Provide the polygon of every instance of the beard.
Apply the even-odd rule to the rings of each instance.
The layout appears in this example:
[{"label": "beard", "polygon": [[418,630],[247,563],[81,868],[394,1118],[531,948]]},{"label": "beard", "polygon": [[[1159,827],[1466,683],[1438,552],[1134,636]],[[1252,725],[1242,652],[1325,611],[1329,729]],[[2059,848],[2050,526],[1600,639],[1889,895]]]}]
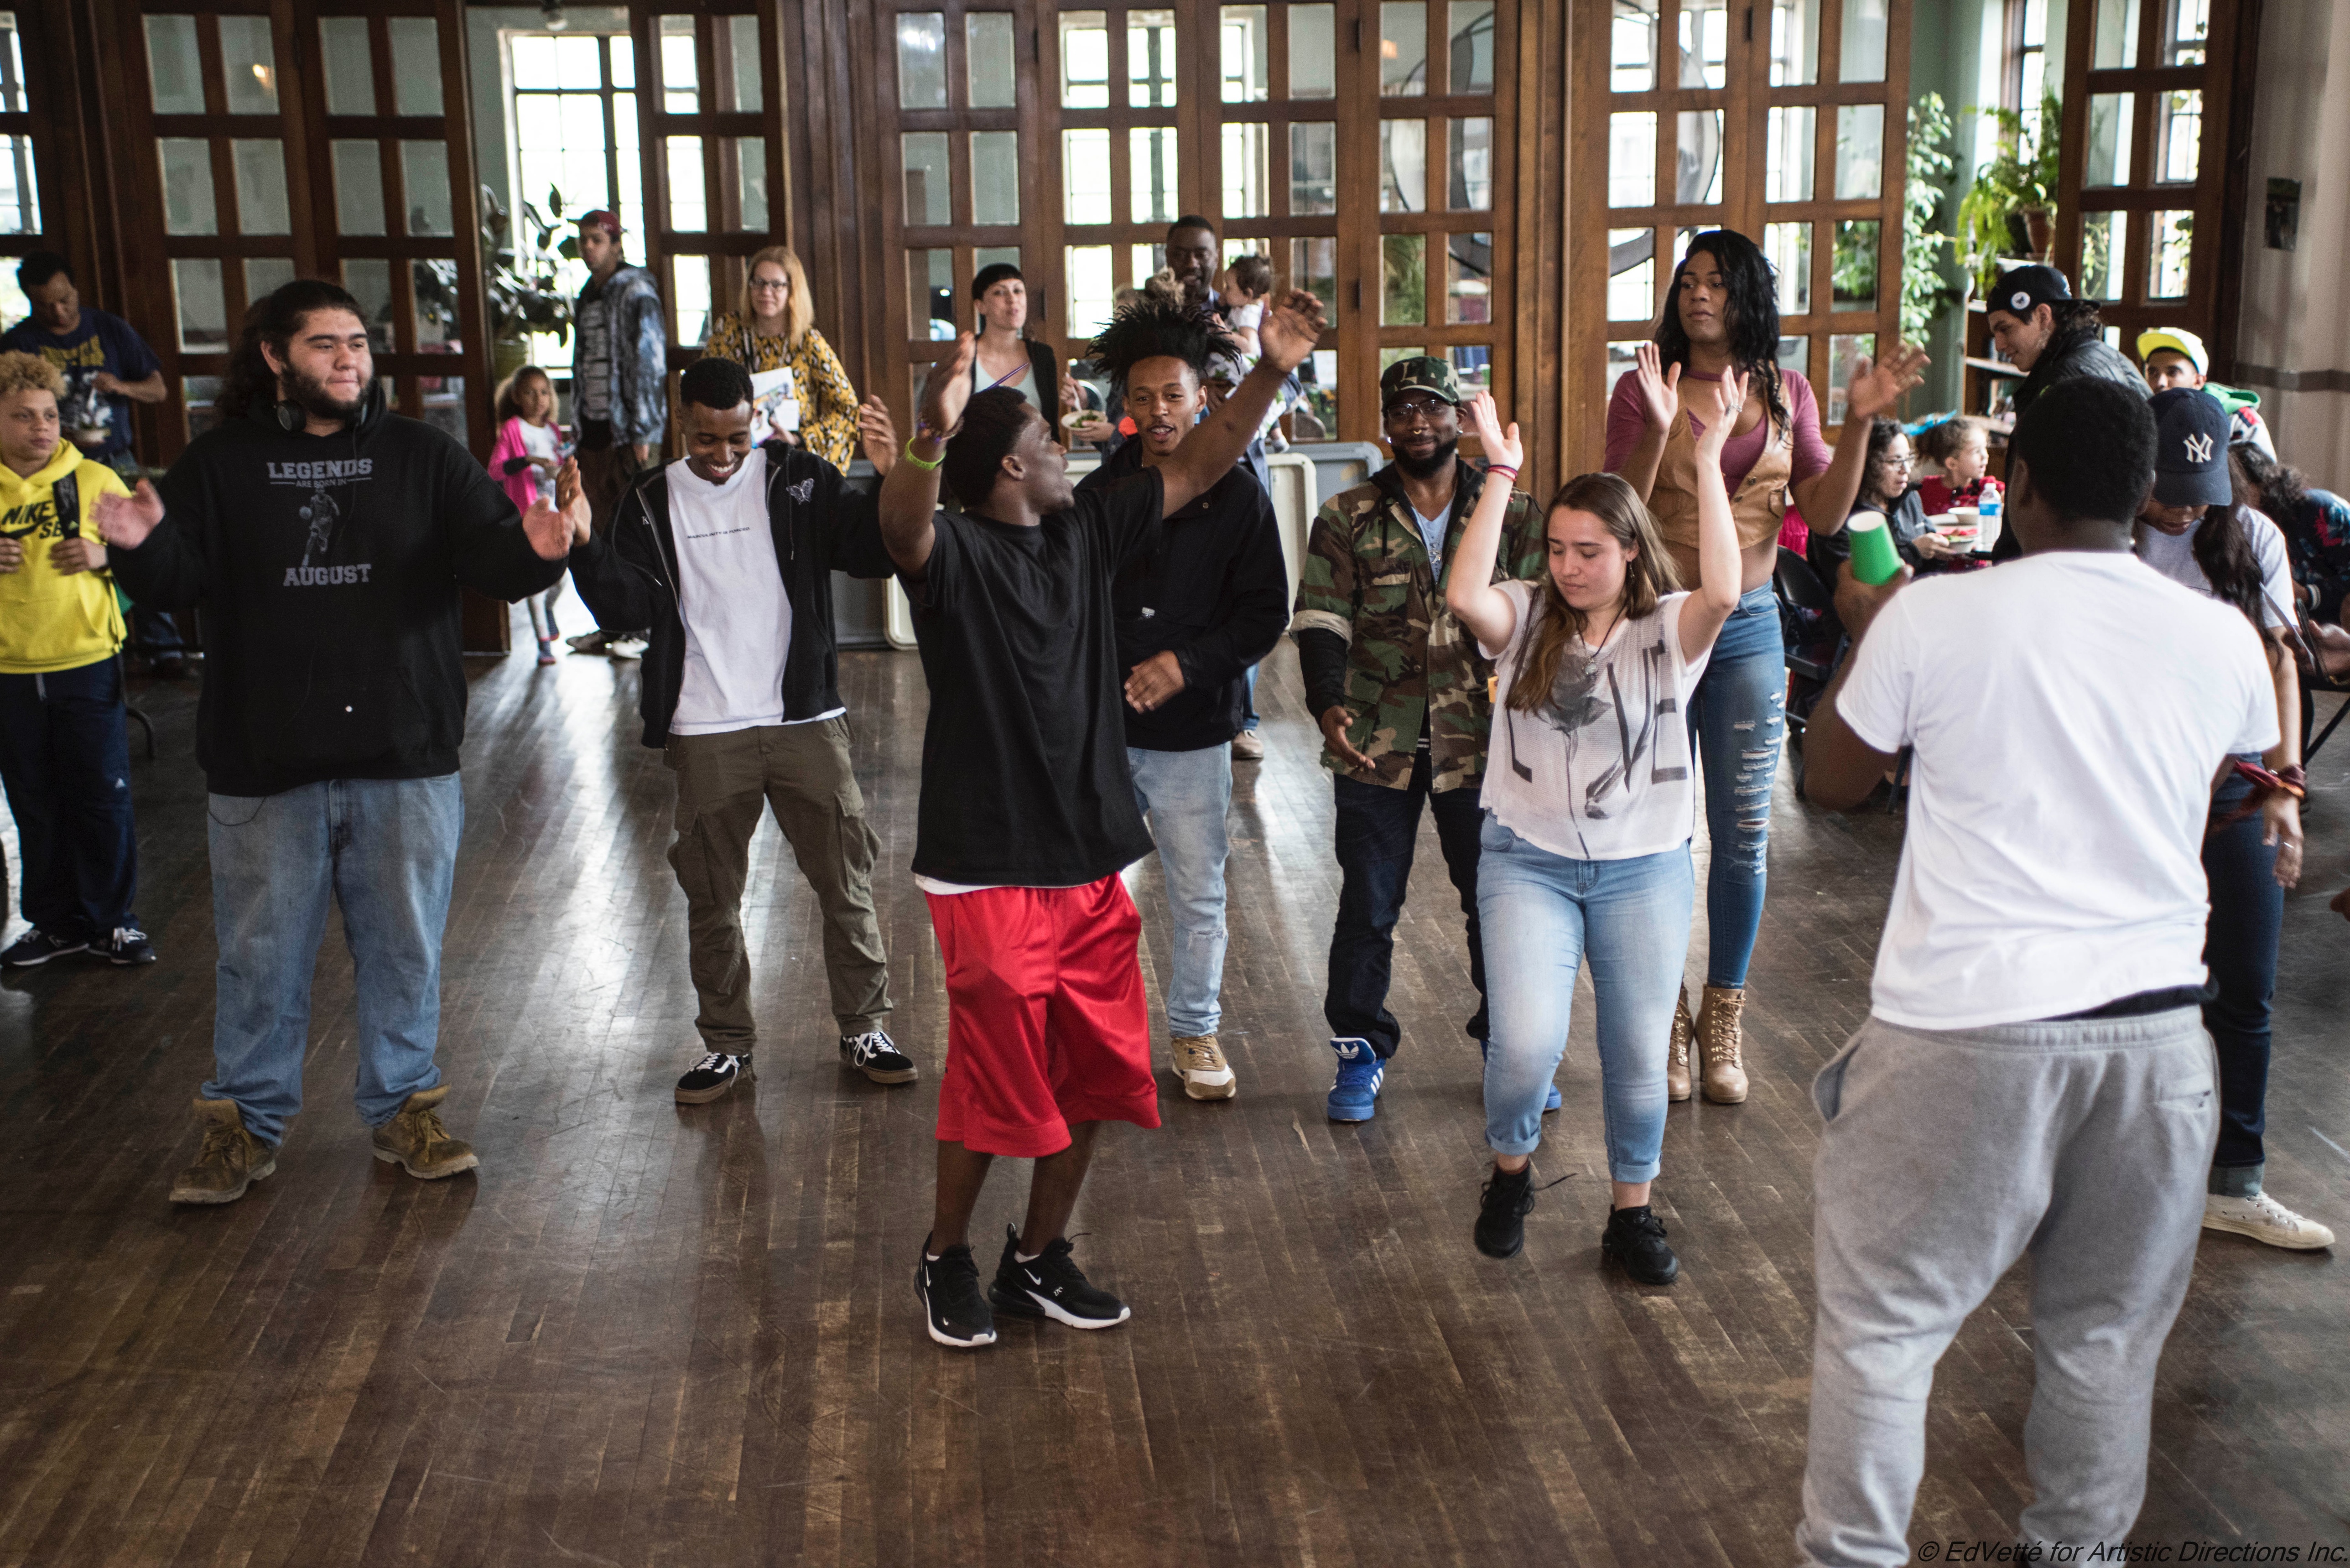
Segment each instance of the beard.
[{"label": "beard", "polygon": [[1440,442],[1427,459],[1414,459],[1399,448],[1395,452],[1396,465],[1413,479],[1430,479],[1450,468],[1455,462],[1459,440],[1457,436],[1451,440]]},{"label": "beard", "polygon": [[373,379],[362,385],[360,397],[346,402],[334,397],[322,380],[307,377],[289,367],[280,377],[285,398],[298,404],[306,413],[316,418],[355,421],[362,410],[366,393]]}]

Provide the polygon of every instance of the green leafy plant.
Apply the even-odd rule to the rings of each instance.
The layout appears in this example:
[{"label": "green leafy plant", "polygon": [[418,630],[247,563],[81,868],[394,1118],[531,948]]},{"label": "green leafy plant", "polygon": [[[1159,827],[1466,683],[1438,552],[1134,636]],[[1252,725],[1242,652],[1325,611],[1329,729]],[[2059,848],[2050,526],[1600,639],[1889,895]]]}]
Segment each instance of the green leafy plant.
[{"label": "green leafy plant", "polygon": [[[515,220],[486,185],[481,190],[484,294],[490,337],[494,344],[517,344],[530,335],[552,335],[558,343],[567,343],[572,323],[572,298],[559,278],[561,263],[572,257],[577,242],[561,230],[563,205],[559,192],[550,188],[546,215],[525,200],[519,206],[524,233],[516,234]],[[419,320],[456,333],[460,318],[455,264],[443,260],[419,260],[412,268]]]},{"label": "green leafy plant", "polygon": [[2053,93],[2043,99],[2037,128],[2028,124],[2019,111],[2002,109],[1981,109],[1998,127],[1994,155],[1978,169],[1974,182],[1958,205],[1959,241],[1964,263],[1974,275],[1979,293],[1987,291],[1996,280],[2000,258],[2020,249],[2012,221],[2035,212],[2044,214],[2055,207],[2060,188],[2057,131],[2062,109]]},{"label": "green leafy plant", "polygon": [[1908,341],[1923,344],[1936,319],[1960,306],[1963,291],[1947,282],[1941,264],[1957,243],[1956,236],[1936,227],[1946,196],[1944,188],[1957,164],[1952,122],[1939,93],[1929,92],[1909,106],[1903,222],[1903,249],[1900,312],[1902,336]]}]

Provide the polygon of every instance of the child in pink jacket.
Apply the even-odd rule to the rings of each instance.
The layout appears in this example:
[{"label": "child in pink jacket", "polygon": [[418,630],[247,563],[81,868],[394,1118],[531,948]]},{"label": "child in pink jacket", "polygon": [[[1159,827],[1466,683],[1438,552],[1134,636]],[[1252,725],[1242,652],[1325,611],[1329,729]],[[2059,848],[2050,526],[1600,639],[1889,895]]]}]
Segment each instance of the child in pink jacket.
[{"label": "child in pink jacket", "polygon": [[[526,512],[538,499],[553,500],[556,474],[567,447],[555,421],[556,399],[551,380],[541,368],[526,365],[501,384],[495,397],[495,414],[500,431],[487,467],[519,508]],[[541,666],[556,663],[553,644],[559,634],[553,606],[563,589],[561,577],[553,587],[527,600]]]}]

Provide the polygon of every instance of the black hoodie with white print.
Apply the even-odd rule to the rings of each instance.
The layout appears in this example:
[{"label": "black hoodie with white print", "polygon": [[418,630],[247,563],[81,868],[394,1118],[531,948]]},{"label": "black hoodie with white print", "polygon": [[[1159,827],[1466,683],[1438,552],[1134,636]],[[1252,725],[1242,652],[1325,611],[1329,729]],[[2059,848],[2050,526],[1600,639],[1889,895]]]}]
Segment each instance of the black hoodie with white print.
[{"label": "black hoodie with white print", "polygon": [[543,560],[530,545],[513,500],[462,445],[433,426],[383,410],[379,382],[356,425],[325,437],[283,428],[274,406],[227,420],[197,438],[158,484],[166,516],[138,550],[109,549],[111,567],[135,602],[158,610],[199,606],[205,659],[198,721],[198,754],[213,794],[265,796],[320,780],[433,778],[457,770],[467,701],[460,628],[461,586],[509,602],[554,586],[566,562]]}]

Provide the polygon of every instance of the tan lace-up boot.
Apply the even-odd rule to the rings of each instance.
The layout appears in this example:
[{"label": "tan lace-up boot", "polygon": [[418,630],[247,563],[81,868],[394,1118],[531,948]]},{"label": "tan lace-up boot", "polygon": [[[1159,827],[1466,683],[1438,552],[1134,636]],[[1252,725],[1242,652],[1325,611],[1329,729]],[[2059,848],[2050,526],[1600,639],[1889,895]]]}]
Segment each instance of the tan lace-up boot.
[{"label": "tan lace-up boot", "polygon": [[1742,1012],[1745,997],[1743,988],[1731,989],[1705,986],[1694,1030],[1701,1054],[1701,1086],[1707,1101],[1727,1105],[1742,1103],[1748,1096],[1749,1081],[1742,1064]]},{"label": "tan lace-up boot", "polygon": [[1684,984],[1680,991],[1670,1029],[1667,1075],[1669,1101],[1677,1103],[1690,1100],[1692,1092],[1690,1057],[1694,1023],[1687,1003],[1686,988]]},{"label": "tan lace-up boot", "polygon": [[423,1179],[438,1179],[477,1168],[479,1162],[469,1144],[450,1137],[436,1111],[450,1091],[446,1084],[411,1096],[396,1116],[373,1132],[373,1153],[377,1159],[400,1165],[410,1175]]},{"label": "tan lace-up boot", "polygon": [[1171,1043],[1175,1073],[1183,1083],[1187,1096],[1195,1100],[1218,1100],[1236,1097],[1236,1077],[1213,1034],[1195,1037],[1174,1036]]},{"label": "tan lace-up boot", "polygon": [[244,1128],[234,1100],[210,1100],[199,1097],[192,1102],[195,1114],[204,1128],[204,1138],[196,1162],[178,1174],[169,1196],[172,1204],[224,1205],[242,1198],[252,1182],[274,1174],[274,1149]]}]

